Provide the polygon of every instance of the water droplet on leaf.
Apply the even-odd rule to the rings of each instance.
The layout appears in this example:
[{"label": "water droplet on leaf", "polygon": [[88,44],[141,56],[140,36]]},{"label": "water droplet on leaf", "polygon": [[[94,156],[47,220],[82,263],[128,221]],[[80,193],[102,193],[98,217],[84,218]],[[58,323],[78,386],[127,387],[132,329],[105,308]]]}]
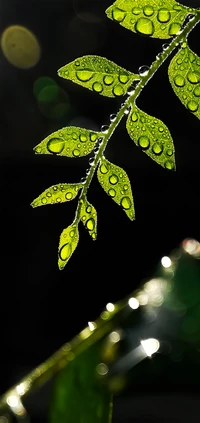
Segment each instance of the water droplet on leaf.
[{"label": "water droplet on leaf", "polygon": [[48,149],[50,153],[56,154],[60,154],[63,151],[65,143],[62,139],[58,138],[53,138],[49,140],[47,144],[47,149]]},{"label": "water droplet on leaf", "polygon": [[59,252],[59,255],[61,260],[65,261],[70,257],[71,253],[71,246],[68,242],[67,244],[63,245]]},{"label": "water droplet on leaf", "polygon": [[131,201],[129,197],[128,196],[124,196],[121,201],[121,206],[126,210],[127,210],[131,208]]}]

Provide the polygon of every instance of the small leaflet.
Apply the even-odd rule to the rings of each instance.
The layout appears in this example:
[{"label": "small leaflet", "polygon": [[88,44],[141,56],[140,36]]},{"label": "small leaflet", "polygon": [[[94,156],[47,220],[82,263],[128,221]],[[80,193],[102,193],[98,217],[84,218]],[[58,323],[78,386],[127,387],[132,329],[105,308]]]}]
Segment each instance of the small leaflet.
[{"label": "small leaflet", "polygon": [[70,127],[65,127],[53,133],[48,136],[34,148],[35,154],[53,154],[61,156],[72,157],[74,158],[86,156],[92,152],[95,146],[95,143],[99,137],[104,135],[101,133],[74,126],[68,126]]},{"label": "small leaflet", "polygon": [[119,66],[113,62],[105,58],[98,56],[88,55],[90,56],[84,56],[75,60],[64,66],[58,70],[58,75],[63,78],[68,79],[94,92],[107,97],[117,97],[122,96],[126,94],[129,87],[130,87],[134,80],[139,80],[141,76],[134,74]]},{"label": "small leaflet", "polygon": [[180,31],[186,16],[190,13],[191,9],[178,3],[174,0],[156,0],[152,1],[146,0],[116,0],[106,11],[107,16],[114,21],[118,22],[119,24],[132,31],[141,35],[161,39],[167,39],[173,37]]},{"label": "small leaflet", "polygon": [[99,165],[97,173],[98,180],[102,187],[105,191],[117,204],[121,206],[129,218],[130,220],[134,220],[135,216],[134,204],[133,199],[131,185],[128,177],[125,171],[121,168],[113,164],[104,158],[102,158]]},{"label": "small leaflet", "polygon": [[57,375],[53,389],[50,403],[49,422],[52,423],[111,423],[112,417],[112,395],[107,388],[102,382],[98,376],[97,370],[98,366],[101,363],[102,339],[92,345],[84,351],[74,357]]},{"label": "small leaflet", "polygon": [[74,224],[73,224],[62,231],[60,238],[58,253],[58,266],[61,271],[65,266],[71,257],[78,244],[79,238],[78,226]]},{"label": "small leaflet", "polygon": [[81,220],[85,226],[88,230],[89,233],[93,240],[96,240],[97,236],[97,214],[96,210],[92,204],[91,204],[86,200],[80,200],[81,204],[81,209],[80,216]]},{"label": "small leaflet", "polygon": [[73,200],[77,195],[79,190],[82,186],[81,184],[70,184],[60,183],[62,184],[57,184],[52,186],[47,189],[35,199],[33,201],[30,205],[34,208],[41,206],[51,204],[57,204],[62,203]]},{"label": "small leaflet", "polygon": [[192,113],[200,120],[200,58],[189,47],[185,41],[181,48],[171,61],[168,70],[169,80],[174,91],[177,96],[187,109]]},{"label": "small leaflet", "polygon": [[132,108],[127,120],[126,126],[128,133],[130,137],[135,143],[138,146],[152,159],[165,168],[169,170],[175,170],[175,151],[173,141],[170,133],[166,125],[160,120],[147,114],[139,109],[134,103]]}]

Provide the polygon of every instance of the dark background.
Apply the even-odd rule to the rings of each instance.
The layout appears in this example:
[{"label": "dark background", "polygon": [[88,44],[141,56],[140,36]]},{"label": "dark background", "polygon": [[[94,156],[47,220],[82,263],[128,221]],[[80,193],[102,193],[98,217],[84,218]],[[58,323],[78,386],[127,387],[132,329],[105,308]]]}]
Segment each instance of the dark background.
[{"label": "dark background", "polygon": [[[0,4],[0,28],[1,34],[7,26],[18,24],[29,28],[38,38],[42,52],[40,61],[36,66],[28,70],[19,69],[11,65],[0,50],[0,90],[1,106],[0,129],[1,211],[1,300],[0,306],[1,326],[0,392],[2,392],[29,370],[45,359],[86,325],[88,321],[94,320],[109,301],[115,302],[135,289],[142,280],[152,276],[157,263],[163,255],[168,255],[186,236],[200,239],[199,218],[200,214],[199,187],[200,148],[198,119],[187,111],[175,95],[169,83],[167,74],[168,60],[144,89],[137,102],[138,106],[148,113],[164,121],[170,130],[175,144],[177,169],[175,173],[163,169],[137,148],[125,131],[125,118],[114,134],[106,150],[106,157],[126,170],[131,181],[136,211],[136,221],[130,222],[122,210],[106,196],[95,176],[87,197],[96,207],[98,215],[98,240],[94,243],[80,224],[80,239],[78,247],[64,270],[59,272],[57,265],[57,254],[58,242],[61,231],[73,221],[77,200],[70,203],[34,209],[30,207],[30,202],[49,186],[61,182],[75,182],[85,175],[88,158],[71,159],[59,157],[34,155],[33,149],[44,137],[63,126],[72,125],[83,126],[99,130],[102,124],[109,124],[109,114],[116,113],[122,100],[104,97],[57,77],[57,69],[78,57],[88,54],[102,55],[137,74],[140,65],[150,65],[162,48],[163,40],[150,39],[134,34],[106,18],[104,11],[112,3],[108,0],[7,0]],[[66,93],[69,105],[67,114],[62,119],[53,119],[43,116],[33,92],[34,82],[42,76],[52,77]],[[193,387],[186,382],[181,389],[175,376],[173,384],[153,381],[155,392],[191,391]],[[200,27],[196,26],[188,39],[190,48],[200,56]],[[195,7],[200,7],[199,0],[184,0],[183,4]]]}]

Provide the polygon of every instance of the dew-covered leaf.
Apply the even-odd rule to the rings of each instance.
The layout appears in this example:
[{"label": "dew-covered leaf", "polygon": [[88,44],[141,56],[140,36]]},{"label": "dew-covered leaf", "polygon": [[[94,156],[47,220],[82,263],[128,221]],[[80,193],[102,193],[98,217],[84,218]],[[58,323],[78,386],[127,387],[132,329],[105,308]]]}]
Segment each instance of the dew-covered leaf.
[{"label": "dew-covered leaf", "polygon": [[105,58],[98,56],[88,55],[90,56],[84,56],[75,60],[64,66],[58,71],[59,76],[70,80],[99,94],[103,95],[107,97],[115,97],[122,96],[126,94],[128,89],[134,80],[138,80],[140,79],[139,75],[134,74],[130,72],[119,66],[113,62]]},{"label": "dew-covered leaf", "polygon": [[185,7],[174,0],[152,0],[154,1],[146,0],[117,0],[105,11],[108,17],[128,29],[139,34],[155,38],[167,39],[175,35],[179,32],[186,17],[190,12],[189,8]]},{"label": "dew-covered leaf", "polygon": [[62,270],[65,266],[69,260],[77,246],[79,239],[78,225],[73,224],[71,225],[62,231],[60,238],[58,253],[58,265],[60,270]]},{"label": "dew-covered leaf", "polygon": [[79,200],[82,202],[81,205],[80,217],[83,223],[88,230],[93,240],[96,240],[97,234],[97,214],[96,210],[92,204],[90,204],[86,199],[84,200]]},{"label": "dew-covered leaf", "polygon": [[101,360],[101,340],[77,356],[62,370],[61,370],[56,378],[50,405],[50,423],[111,423],[112,411],[112,395],[107,391],[105,386],[98,380],[96,369]]},{"label": "dew-covered leaf", "polygon": [[129,218],[132,220],[135,218],[135,214],[134,205],[131,186],[129,179],[126,173],[123,169],[118,166],[113,164],[107,160],[103,157],[100,162],[98,169],[97,174],[98,179],[102,187],[106,192],[117,204],[121,206]]},{"label": "dew-covered leaf", "polygon": [[170,82],[175,93],[186,108],[200,119],[200,58],[189,47],[185,41],[181,48],[171,61],[168,69],[168,73]]},{"label": "dew-covered leaf", "polygon": [[160,120],[147,114],[139,109],[135,104],[133,104],[127,120],[126,126],[128,133],[137,146],[139,146],[150,158],[154,160],[159,164],[167,169],[171,170],[175,170],[175,151],[173,141],[170,133],[166,125]]},{"label": "dew-covered leaf", "polygon": [[48,136],[34,148],[35,153],[40,154],[53,154],[61,156],[72,157],[74,158],[88,155],[93,150],[95,146],[95,141],[103,135],[98,132],[77,127],[69,126],[70,127],[65,127],[53,133]]},{"label": "dew-covered leaf", "polygon": [[57,184],[52,186],[47,189],[35,199],[33,201],[30,205],[34,208],[40,206],[51,204],[57,204],[69,201],[74,199],[77,195],[79,190],[82,186],[81,184],[72,184],[60,183],[62,184]]}]

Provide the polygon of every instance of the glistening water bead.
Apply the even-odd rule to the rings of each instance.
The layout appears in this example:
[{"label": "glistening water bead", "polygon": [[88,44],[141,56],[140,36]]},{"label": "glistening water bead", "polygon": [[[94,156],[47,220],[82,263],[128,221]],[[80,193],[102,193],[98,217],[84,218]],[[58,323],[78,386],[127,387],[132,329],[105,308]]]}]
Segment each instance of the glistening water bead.
[{"label": "glistening water bead", "polygon": [[67,261],[65,260],[69,259],[70,256],[72,252],[71,244],[69,243],[67,243],[63,245],[59,252],[60,259],[63,261]]},{"label": "glistening water bead", "polygon": [[55,154],[59,154],[63,151],[65,143],[62,139],[58,138],[53,138],[49,140],[47,144],[47,148],[49,152]]}]

